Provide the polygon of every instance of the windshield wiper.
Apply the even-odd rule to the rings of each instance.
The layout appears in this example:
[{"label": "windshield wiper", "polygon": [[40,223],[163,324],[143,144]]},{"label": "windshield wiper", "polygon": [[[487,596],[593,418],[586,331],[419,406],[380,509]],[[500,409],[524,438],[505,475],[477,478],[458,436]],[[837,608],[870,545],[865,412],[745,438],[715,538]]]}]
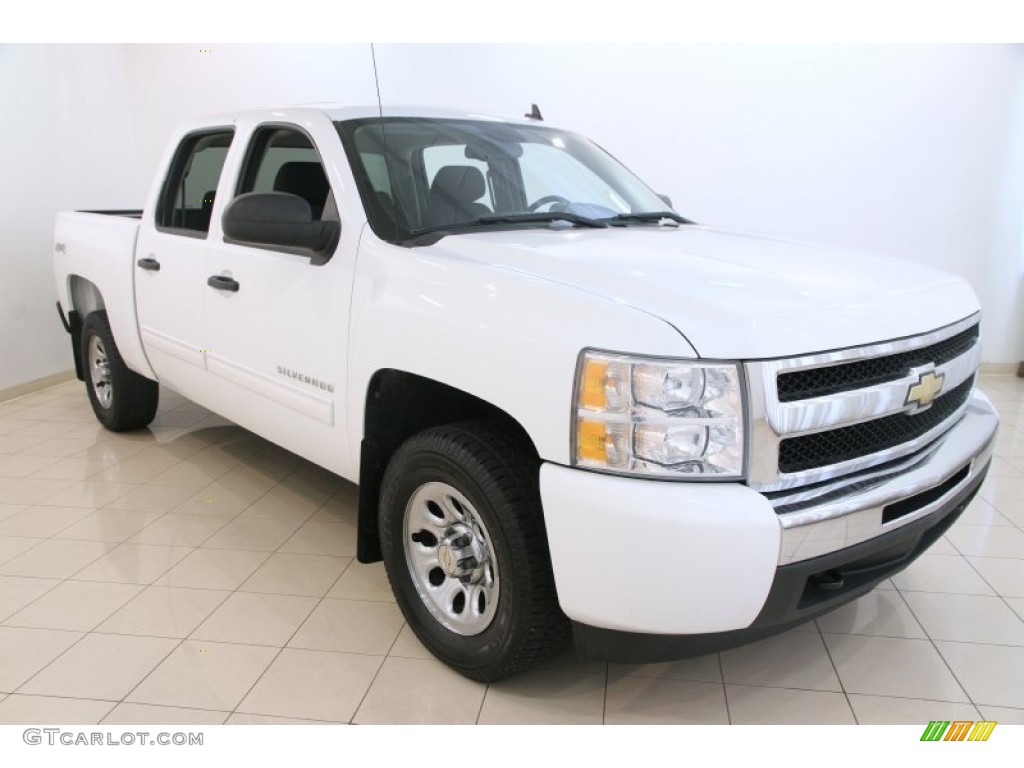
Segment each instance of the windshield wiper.
[{"label": "windshield wiper", "polygon": [[559,221],[565,221],[580,226],[600,228],[605,228],[609,225],[605,220],[592,218],[569,212],[562,212],[552,211],[550,212],[536,212],[517,214],[496,215],[479,217],[475,222],[480,224],[503,223],[549,223]]},{"label": "windshield wiper", "polygon": [[414,231],[411,238],[401,243],[408,246],[431,245],[448,235],[494,224],[549,223],[563,221],[568,224],[586,227],[605,228],[609,226],[607,220],[591,218],[567,212],[532,212],[530,213],[482,216],[474,220]]},{"label": "windshield wiper", "polygon": [[616,222],[646,222],[659,223],[666,219],[674,224],[672,225],[685,224],[692,224],[693,222],[672,211],[660,211],[656,212],[645,212],[615,215],[607,220],[613,224]]}]

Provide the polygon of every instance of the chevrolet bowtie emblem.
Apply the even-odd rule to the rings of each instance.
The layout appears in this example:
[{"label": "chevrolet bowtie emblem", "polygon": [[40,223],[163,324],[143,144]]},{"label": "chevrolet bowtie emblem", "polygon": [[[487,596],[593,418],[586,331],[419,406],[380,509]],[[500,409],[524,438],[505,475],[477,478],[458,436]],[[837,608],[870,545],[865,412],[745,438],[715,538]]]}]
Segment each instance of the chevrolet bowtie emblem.
[{"label": "chevrolet bowtie emblem", "polygon": [[906,406],[913,406],[912,413],[928,408],[942,390],[944,379],[944,374],[937,374],[932,370],[928,370],[919,374],[917,382],[910,386],[905,402]]}]

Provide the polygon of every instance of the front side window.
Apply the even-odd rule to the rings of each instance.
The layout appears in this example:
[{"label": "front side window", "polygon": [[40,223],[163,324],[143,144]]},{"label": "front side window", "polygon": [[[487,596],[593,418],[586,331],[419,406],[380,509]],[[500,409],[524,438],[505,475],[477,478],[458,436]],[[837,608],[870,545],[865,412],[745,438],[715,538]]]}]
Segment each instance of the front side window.
[{"label": "front side window", "polygon": [[670,219],[681,224],[686,221],[626,168],[593,143],[577,135],[539,125],[485,121],[412,118],[385,118],[346,121],[336,124],[355,172],[370,223],[377,235],[392,242],[405,242],[433,232],[454,233],[496,228],[549,226],[555,221],[565,226],[644,226]]},{"label": "front side window", "polygon": [[232,140],[233,132],[228,130],[192,134],[186,137],[178,147],[159,199],[156,215],[156,224],[158,228],[186,235],[203,236],[208,232],[217,188],[224,163]]},{"label": "front side window", "polygon": [[331,197],[329,183],[319,154],[307,135],[299,130],[282,127],[263,127],[254,133],[243,169],[237,193],[258,192],[282,192],[299,196],[309,203],[314,222],[324,218],[337,219],[336,208]]}]

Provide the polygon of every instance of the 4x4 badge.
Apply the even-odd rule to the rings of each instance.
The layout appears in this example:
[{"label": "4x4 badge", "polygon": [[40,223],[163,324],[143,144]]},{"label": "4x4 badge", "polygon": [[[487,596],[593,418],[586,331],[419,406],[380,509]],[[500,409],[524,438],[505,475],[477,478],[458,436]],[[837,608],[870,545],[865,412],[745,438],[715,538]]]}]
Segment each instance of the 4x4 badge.
[{"label": "4x4 badge", "polygon": [[944,374],[936,374],[932,368],[920,373],[917,382],[910,385],[904,405],[913,406],[912,413],[928,408],[942,390],[944,379]]}]

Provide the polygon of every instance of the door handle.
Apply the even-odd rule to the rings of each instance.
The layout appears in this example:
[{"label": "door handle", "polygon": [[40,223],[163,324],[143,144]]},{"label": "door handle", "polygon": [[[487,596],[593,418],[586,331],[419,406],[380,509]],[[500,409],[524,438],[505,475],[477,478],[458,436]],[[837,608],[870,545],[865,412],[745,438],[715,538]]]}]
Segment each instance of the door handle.
[{"label": "door handle", "polygon": [[158,260],[152,257],[147,257],[141,258],[137,261],[137,266],[144,270],[153,271],[160,271],[161,266]]},{"label": "door handle", "polygon": [[213,275],[208,278],[207,285],[217,290],[233,292],[238,292],[240,286],[239,282],[229,277],[221,275]]}]

